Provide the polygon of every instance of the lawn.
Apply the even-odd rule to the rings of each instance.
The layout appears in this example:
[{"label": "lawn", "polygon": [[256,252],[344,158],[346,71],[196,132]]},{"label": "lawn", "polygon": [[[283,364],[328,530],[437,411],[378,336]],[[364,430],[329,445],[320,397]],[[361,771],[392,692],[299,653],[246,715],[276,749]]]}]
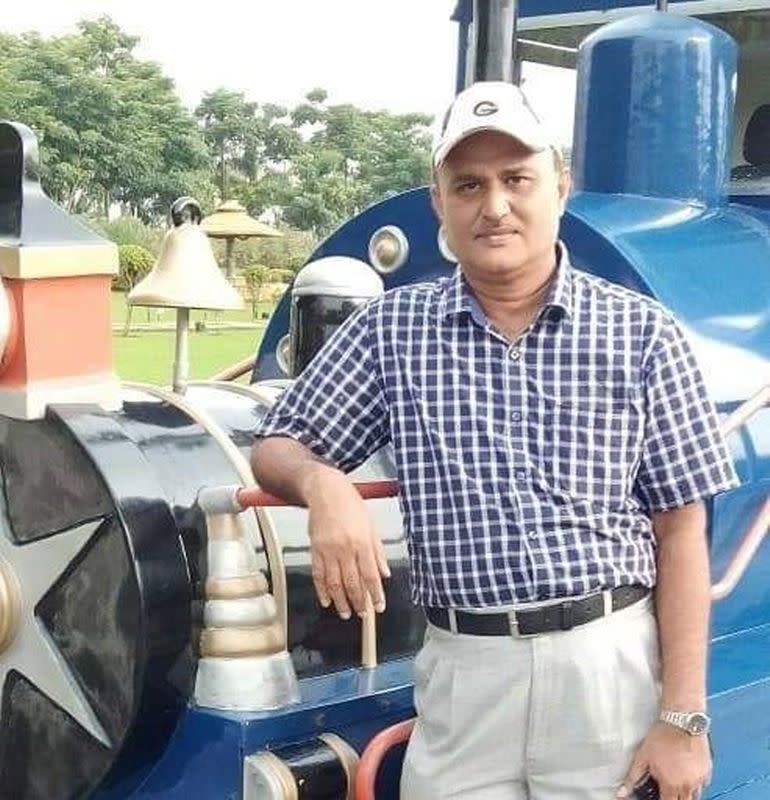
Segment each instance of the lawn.
[{"label": "lawn", "polygon": [[[113,352],[116,373],[123,380],[167,385],[171,384],[174,356],[175,334],[173,329],[176,313],[174,309],[134,307],[132,319],[132,330],[129,336],[123,336],[123,327],[126,317],[127,307],[124,293],[114,291],[111,296],[113,331]],[[218,371],[255,353],[268,318],[274,308],[273,302],[259,303],[257,319],[253,317],[250,305],[240,310],[221,312],[195,310],[191,312],[191,323],[204,322],[209,329],[198,331],[191,329],[189,336],[190,379],[208,378]],[[259,325],[252,329],[221,330],[211,325],[229,323]],[[149,325],[163,326],[167,329],[151,330],[138,330]]]},{"label": "lawn", "polygon": [[[214,322],[256,323],[264,323],[276,304],[272,302],[263,302],[258,304],[257,319],[253,317],[250,303],[246,303],[243,309],[220,312],[196,310],[191,311],[191,322],[201,321]],[[175,320],[175,313],[174,309],[137,307],[133,310],[132,324],[144,325],[149,324],[173,324]],[[127,307],[124,293],[113,291],[111,295],[111,305],[112,321],[114,325],[122,324],[126,320]]]},{"label": "lawn", "polygon": [[[144,332],[126,337],[120,334],[113,335],[113,352],[116,372],[121,379],[165,385],[171,384],[174,356],[174,331]],[[264,330],[207,331],[203,332],[190,331],[189,348],[190,367],[189,374],[191,379],[209,378],[214,373],[238,361],[254,354]]]}]

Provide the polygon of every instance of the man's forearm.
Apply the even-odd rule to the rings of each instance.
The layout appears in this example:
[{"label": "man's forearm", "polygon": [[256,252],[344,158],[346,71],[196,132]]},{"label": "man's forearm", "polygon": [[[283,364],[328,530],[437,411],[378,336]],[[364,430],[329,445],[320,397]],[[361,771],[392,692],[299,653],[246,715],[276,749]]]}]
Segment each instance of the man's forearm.
[{"label": "man's forearm", "polygon": [[319,482],[331,479],[346,479],[344,473],[319,458],[308,448],[296,441],[287,437],[270,437],[256,441],[251,451],[251,466],[256,479],[261,488],[290,502],[303,506],[308,506]]},{"label": "man's forearm", "polygon": [[694,504],[676,510],[655,514],[654,525],[658,541],[656,602],[662,665],[662,688],[661,707],[670,710],[691,711],[706,709],[706,664],[708,641],[708,625],[711,601],[708,553],[705,534],[706,514],[702,504]]}]

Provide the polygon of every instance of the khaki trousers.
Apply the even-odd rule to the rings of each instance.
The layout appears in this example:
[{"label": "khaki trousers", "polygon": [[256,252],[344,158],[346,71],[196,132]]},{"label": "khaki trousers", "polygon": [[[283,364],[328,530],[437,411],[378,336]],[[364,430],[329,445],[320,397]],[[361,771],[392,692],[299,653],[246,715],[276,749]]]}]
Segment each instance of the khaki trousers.
[{"label": "khaki trousers", "polygon": [[632,606],[572,630],[539,635],[531,638],[485,637],[456,634],[428,625],[425,642],[415,661],[415,701],[418,717],[405,757],[401,786],[401,800],[611,800],[624,778],[634,754],[657,716],[660,685],[658,634],[650,596]]}]

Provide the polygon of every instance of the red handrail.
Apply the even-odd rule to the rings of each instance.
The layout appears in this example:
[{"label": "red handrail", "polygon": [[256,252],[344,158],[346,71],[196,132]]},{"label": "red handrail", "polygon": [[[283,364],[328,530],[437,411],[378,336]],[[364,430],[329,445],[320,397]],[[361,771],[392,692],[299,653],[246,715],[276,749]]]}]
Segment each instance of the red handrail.
[{"label": "red handrail", "polygon": [[[294,504],[255,487],[239,489],[236,493],[236,500],[242,508],[263,506],[288,506]],[[353,484],[364,500],[389,498],[397,496],[399,492],[398,482],[394,481],[373,481]]]},{"label": "red handrail", "polygon": [[383,759],[388,751],[395,745],[408,741],[412,732],[416,720],[413,718],[389,727],[379,732],[369,743],[361,756],[356,774],[354,800],[375,800],[375,786],[377,775]]}]

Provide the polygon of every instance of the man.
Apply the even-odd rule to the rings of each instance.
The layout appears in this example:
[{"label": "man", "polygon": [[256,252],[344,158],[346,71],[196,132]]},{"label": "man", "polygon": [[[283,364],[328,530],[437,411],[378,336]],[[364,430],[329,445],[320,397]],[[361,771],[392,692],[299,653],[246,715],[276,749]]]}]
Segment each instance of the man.
[{"label": "man", "polygon": [[734,473],[690,348],[672,317],[656,302],[572,268],[557,235],[570,184],[559,154],[520,91],[509,84],[477,83],[455,98],[434,151],[433,205],[460,265],[454,277],[391,291],[352,316],[267,418],[252,456],[255,473],[262,486],[308,507],[315,587],[324,607],[333,602],[342,617],[365,610],[367,593],[381,611],[387,564],[362,502],[344,474],[389,440],[394,446],[416,603],[424,605],[429,623],[425,645],[415,661],[415,703],[419,717],[405,759],[401,795],[408,800],[451,798],[559,800],[623,797],[647,774],[657,779],[663,800],[695,799],[709,779],[705,673],[710,594],[703,499],[735,485]]}]

